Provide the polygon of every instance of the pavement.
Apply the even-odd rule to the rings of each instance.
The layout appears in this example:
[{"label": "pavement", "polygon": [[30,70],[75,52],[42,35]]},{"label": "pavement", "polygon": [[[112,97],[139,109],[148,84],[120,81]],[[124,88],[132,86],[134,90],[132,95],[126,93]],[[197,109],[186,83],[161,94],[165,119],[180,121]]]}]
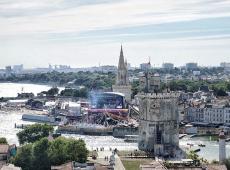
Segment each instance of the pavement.
[{"label": "pavement", "polygon": [[[98,151],[97,154],[98,152],[98,156],[96,160],[93,160],[91,157],[87,159],[89,160],[96,163],[106,166],[108,166],[109,165],[109,160],[108,161],[104,159],[107,155],[109,159],[111,155],[112,155],[112,151],[106,150],[103,151]],[[121,161],[119,156],[116,153],[115,158],[115,163],[114,170],[125,170],[125,169]]]}]

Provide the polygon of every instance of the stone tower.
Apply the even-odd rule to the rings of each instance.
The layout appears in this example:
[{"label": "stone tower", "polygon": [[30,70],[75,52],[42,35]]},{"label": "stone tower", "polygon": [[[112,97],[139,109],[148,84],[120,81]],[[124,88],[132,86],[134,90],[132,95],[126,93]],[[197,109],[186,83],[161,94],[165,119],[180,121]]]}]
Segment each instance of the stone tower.
[{"label": "stone tower", "polygon": [[119,57],[118,68],[116,82],[116,84],[112,86],[113,92],[117,92],[122,93],[125,95],[125,99],[128,101],[131,101],[131,86],[129,84],[128,72],[127,67],[127,61],[125,62],[123,53],[123,49],[121,45],[120,55]]},{"label": "stone tower", "polygon": [[178,103],[179,93],[144,93],[137,95],[139,102],[140,117],[139,132],[139,140],[138,145],[139,149],[150,153],[156,156],[175,156],[177,148],[179,150],[179,130],[178,132],[179,124],[179,120]]},{"label": "stone tower", "polygon": [[222,130],[219,135],[219,161],[222,165],[223,162],[226,158],[226,150],[225,135],[223,130]]}]

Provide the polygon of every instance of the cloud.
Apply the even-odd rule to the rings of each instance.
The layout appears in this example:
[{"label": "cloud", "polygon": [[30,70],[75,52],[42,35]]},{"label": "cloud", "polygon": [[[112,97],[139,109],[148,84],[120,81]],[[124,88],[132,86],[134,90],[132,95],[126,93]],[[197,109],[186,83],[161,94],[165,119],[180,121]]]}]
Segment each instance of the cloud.
[{"label": "cloud", "polygon": [[[140,48],[140,50],[131,50],[142,56],[141,51],[146,50],[145,54],[151,53],[151,49],[147,50],[147,48],[157,48],[158,58],[161,58],[160,55],[170,57],[170,49],[172,54],[180,53],[181,56],[186,54],[182,47],[189,49],[191,55],[201,53],[205,55],[210,55],[210,53],[204,51],[201,47],[207,49],[210,45],[214,50],[227,56],[228,52],[227,50],[230,32],[230,0],[162,0],[158,1],[148,0],[59,0],[41,0],[37,1],[31,0],[0,0],[0,43],[3,56],[16,57],[20,52],[24,55],[43,56],[43,59],[49,58],[60,57],[59,62],[65,53],[72,59],[74,58],[76,51],[74,47],[78,45],[78,51],[84,51],[90,47],[99,53],[81,53],[89,56],[95,57],[99,54],[104,53],[104,57],[110,55],[109,53],[116,54],[114,46],[124,42],[131,48]],[[130,62],[136,63],[141,62],[140,57],[133,57]],[[169,47],[168,53],[165,51],[164,47]],[[110,51],[102,50],[102,46]],[[58,48],[56,53],[54,46]],[[100,47],[93,45],[97,43]],[[16,52],[10,51],[14,48]],[[95,48],[101,48],[100,51]],[[106,62],[110,61],[105,58]],[[135,44],[130,46],[127,44]],[[135,56],[134,53],[129,54]]]},{"label": "cloud", "polygon": [[[181,0],[174,1],[174,0],[153,1],[147,0],[142,1],[136,0],[112,1],[96,1],[97,3],[90,1],[86,1],[85,5],[78,3],[74,3],[74,1],[52,0],[31,1],[24,1],[20,3],[20,1],[11,1],[11,3],[0,5],[0,9],[6,9],[5,13],[13,16],[14,11],[21,10],[22,16],[18,15],[10,18],[4,17],[0,17],[0,22],[4,25],[0,30],[2,35],[11,35],[50,32],[60,33],[65,32],[79,32],[103,29],[115,29],[125,27],[137,26],[151,24],[158,24],[182,21],[188,21],[206,18],[213,18],[230,16],[230,6],[228,5],[229,1],[212,1],[206,4],[206,0],[192,0],[188,2]],[[33,15],[32,11],[37,11],[37,15]],[[211,10],[215,12],[210,13]]]}]

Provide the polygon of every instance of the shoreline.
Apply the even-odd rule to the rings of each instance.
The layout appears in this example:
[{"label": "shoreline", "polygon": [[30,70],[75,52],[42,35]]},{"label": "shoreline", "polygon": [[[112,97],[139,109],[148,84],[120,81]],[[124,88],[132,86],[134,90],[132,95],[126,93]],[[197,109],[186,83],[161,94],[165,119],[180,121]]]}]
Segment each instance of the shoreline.
[{"label": "shoreline", "polygon": [[23,114],[27,114],[25,113],[29,114],[27,113],[32,114],[45,115],[49,114],[45,111],[41,111],[28,109],[27,108],[15,107],[11,108],[13,107],[5,107],[0,109],[0,115],[1,113],[6,114],[20,114],[18,115]]},{"label": "shoreline", "polygon": [[[0,81],[0,84],[5,84],[9,83],[14,84],[23,84],[38,85],[43,85],[52,87],[55,83],[56,82],[48,83],[35,82],[27,81],[15,81],[17,82],[11,81]],[[64,88],[65,86],[66,85],[62,85],[58,84],[58,87]]]},{"label": "shoreline", "polygon": [[[54,84],[50,83],[40,83],[24,82],[26,81],[21,82],[3,81],[1,81],[0,84],[0,98],[16,98],[18,95],[18,93],[32,93],[36,96],[39,93],[43,91],[47,91],[53,87],[54,87]],[[57,87],[61,92],[65,87],[63,86],[57,86]]]}]

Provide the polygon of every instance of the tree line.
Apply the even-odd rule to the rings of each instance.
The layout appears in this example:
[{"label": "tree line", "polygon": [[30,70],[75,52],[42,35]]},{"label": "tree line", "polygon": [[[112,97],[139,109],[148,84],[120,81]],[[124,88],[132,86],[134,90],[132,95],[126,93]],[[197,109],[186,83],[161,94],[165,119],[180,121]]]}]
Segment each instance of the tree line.
[{"label": "tree line", "polygon": [[107,73],[99,72],[82,72],[82,71],[75,73],[72,72],[68,73],[62,73],[54,71],[53,72],[43,73],[30,74],[12,75],[8,77],[0,77],[0,81],[22,82],[41,83],[46,83],[44,84],[53,83],[62,86],[66,85],[67,83],[73,81],[74,85],[80,86],[84,86],[89,89],[100,89],[111,88],[111,87],[115,82],[115,80],[116,74],[111,72]]},{"label": "tree line", "polygon": [[182,80],[175,80],[170,82],[166,85],[167,84],[163,84],[163,86],[168,87],[170,90],[175,91],[195,92],[197,92],[201,86],[207,86],[210,90],[214,90],[213,91],[216,96],[226,96],[228,95],[226,92],[230,91],[230,82],[224,81],[208,82],[210,81],[202,81]]}]

